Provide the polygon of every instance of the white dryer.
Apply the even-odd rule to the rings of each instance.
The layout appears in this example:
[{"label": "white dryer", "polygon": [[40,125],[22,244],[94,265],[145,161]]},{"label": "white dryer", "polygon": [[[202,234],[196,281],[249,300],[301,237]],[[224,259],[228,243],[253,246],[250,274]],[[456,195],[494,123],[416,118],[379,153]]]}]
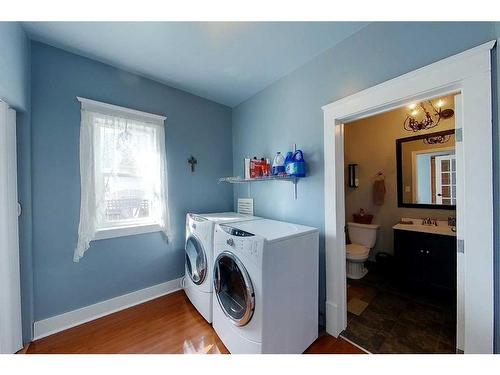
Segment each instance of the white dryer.
[{"label": "white dryer", "polygon": [[214,239],[214,261],[213,326],[222,341],[231,353],[301,353],[317,339],[318,335],[319,232],[315,228],[266,219],[262,220],[216,225]]},{"label": "white dryer", "polygon": [[256,220],[258,218],[254,216],[245,215],[233,212],[225,212],[221,213],[201,214],[187,213],[186,218],[185,266],[184,290],[191,302],[203,317],[210,323],[212,322],[212,297],[213,285],[212,280],[213,258],[213,241],[214,227],[216,223]]}]

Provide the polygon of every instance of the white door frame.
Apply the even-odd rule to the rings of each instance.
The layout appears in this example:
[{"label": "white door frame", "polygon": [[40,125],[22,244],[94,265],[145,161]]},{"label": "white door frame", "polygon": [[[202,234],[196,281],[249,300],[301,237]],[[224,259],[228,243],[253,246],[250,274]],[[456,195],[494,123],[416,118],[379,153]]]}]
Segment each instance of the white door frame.
[{"label": "white door frame", "polygon": [[464,353],[493,353],[493,314],[494,310],[493,279],[493,209],[492,144],[491,50],[497,41],[494,40],[334,102],[322,107],[324,114],[325,212],[326,294],[326,331],[337,337],[347,326],[345,231],[344,136],[344,123],[370,116],[400,107],[411,102],[458,92],[462,94],[463,143],[460,148],[463,152],[463,178],[464,198],[462,204],[457,205],[458,226],[456,239],[465,241],[464,316]]},{"label": "white door frame", "polygon": [[0,354],[13,353],[22,348],[21,302],[20,289],[20,275],[18,229],[17,163],[16,158],[16,112],[4,102],[0,101]]}]

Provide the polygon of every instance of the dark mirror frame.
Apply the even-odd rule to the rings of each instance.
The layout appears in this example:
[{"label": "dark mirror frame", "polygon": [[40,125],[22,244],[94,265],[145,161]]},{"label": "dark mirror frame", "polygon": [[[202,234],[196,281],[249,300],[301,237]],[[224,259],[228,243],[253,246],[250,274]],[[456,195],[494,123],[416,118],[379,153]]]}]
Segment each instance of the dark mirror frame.
[{"label": "dark mirror frame", "polygon": [[448,210],[456,210],[456,205],[423,204],[413,203],[403,203],[403,187],[402,181],[403,177],[402,170],[402,144],[406,142],[422,139],[432,136],[447,135],[455,134],[455,129],[451,129],[449,130],[443,131],[403,138],[396,139],[396,150],[397,172],[397,191],[398,207],[415,208],[435,209]]}]

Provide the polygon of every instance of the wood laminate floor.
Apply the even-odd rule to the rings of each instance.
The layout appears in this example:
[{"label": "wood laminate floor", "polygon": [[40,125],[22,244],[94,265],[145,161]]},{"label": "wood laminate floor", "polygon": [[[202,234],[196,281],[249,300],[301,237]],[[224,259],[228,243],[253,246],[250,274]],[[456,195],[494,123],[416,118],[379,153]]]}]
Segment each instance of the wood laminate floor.
[{"label": "wood laminate floor", "polygon": [[[130,353],[157,353],[188,354],[192,353],[225,354],[229,352],[218,337],[210,324],[207,323],[191,304],[182,290],[168,295],[115,313],[81,325],[32,342],[28,349],[27,354],[62,354],[66,353],[79,354],[85,353],[90,354],[103,353],[107,354]],[[335,338],[326,334],[321,334],[319,338],[307,349],[305,353],[318,354],[359,354],[363,353],[359,348],[340,338]]]}]

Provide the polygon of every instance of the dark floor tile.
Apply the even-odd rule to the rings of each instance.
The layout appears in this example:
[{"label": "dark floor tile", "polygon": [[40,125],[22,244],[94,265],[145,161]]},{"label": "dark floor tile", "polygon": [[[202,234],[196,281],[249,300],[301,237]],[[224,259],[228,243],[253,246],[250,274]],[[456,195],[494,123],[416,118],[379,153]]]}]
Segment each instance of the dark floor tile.
[{"label": "dark floor tile", "polygon": [[429,335],[427,331],[416,325],[409,323],[396,323],[386,341],[386,343],[390,343],[394,346],[397,345],[404,346],[410,349],[415,353],[435,353],[439,342],[439,336]]},{"label": "dark floor tile", "polygon": [[391,317],[397,318],[406,308],[408,304],[408,301],[395,295],[388,293],[379,293],[372,301],[370,304],[370,307],[379,312]]},{"label": "dark floor tile", "polygon": [[356,315],[348,311],[347,312],[347,320],[348,326],[349,324],[352,320],[353,319],[357,316]]},{"label": "dark floor tile", "polygon": [[361,323],[355,318],[349,324],[346,330],[341,334],[346,338],[350,340],[371,352],[376,352],[378,350],[385,340],[385,336],[376,329],[367,326]]},{"label": "dark floor tile", "polygon": [[413,290],[377,271],[376,265],[370,265],[366,266],[371,270],[362,280],[348,280],[358,298],[368,291],[374,294],[373,298],[365,300],[370,304],[360,316],[348,315],[348,326],[342,335],[374,353],[455,353],[456,319],[456,309],[454,299],[448,295],[443,297],[420,290]]},{"label": "dark floor tile", "polygon": [[440,354],[456,354],[456,344],[450,344],[449,342],[445,341],[439,340],[436,348],[435,353]]},{"label": "dark floor tile", "polygon": [[439,336],[442,330],[444,318],[443,313],[428,306],[424,306],[419,304],[410,303],[407,307],[401,314],[398,321],[402,324],[406,324],[409,326],[418,326],[421,330],[425,331],[428,335]]},{"label": "dark floor tile", "polygon": [[396,323],[397,317],[394,315],[378,309],[371,305],[369,305],[365,311],[358,317],[356,318],[358,321],[366,326],[376,329],[380,331],[390,332]]},{"label": "dark floor tile", "polygon": [[445,344],[455,347],[456,345],[456,325],[443,324],[441,328],[440,335],[439,334],[440,340],[440,342],[442,342]]},{"label": "dark floor tile", "polygon": [[377,351],[371,353],[378,354],[424,354],[417,351],[413,348],[406,345],[399,340],[395,339],[390,340],[385,340],[381,346]]}]

